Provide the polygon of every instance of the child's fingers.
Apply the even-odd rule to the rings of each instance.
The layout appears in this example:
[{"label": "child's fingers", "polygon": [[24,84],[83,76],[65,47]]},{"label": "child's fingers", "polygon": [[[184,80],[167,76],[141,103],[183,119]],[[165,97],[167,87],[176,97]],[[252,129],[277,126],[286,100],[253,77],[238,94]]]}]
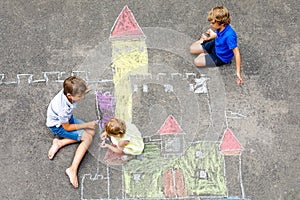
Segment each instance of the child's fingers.
[{"label": "child's fingers", "polygon": [[104,133],[106,132],[102,133],[100,137],[102,139],[100,140],[105,140],[107,137],[106,133]]},{"label": "child's fingers", "polygon": [[101,147],[105,148],[103,147],[106,147],[106,145],[105,141],[106,140],[102,141],[101,146]]}]

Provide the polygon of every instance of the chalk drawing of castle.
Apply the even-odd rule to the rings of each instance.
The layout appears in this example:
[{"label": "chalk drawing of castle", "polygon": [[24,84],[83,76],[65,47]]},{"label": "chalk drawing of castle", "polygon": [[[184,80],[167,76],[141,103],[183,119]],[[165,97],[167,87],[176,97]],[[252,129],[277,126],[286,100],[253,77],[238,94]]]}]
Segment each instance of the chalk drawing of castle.
[{"label": "chalk drawing of castle", "polygon": [[[169,112],[163,123],[155,130],[143,136],[146,145],[143,154],[125,164],[112,167],[108,164],[98,163],[95,171],[83,175],[81,182],[81,199],[188,199],[204,199],[208,200],[235,199],[247,199],[244,190],[242,176],[242,154],[243,148],[230,129],[226,128],[221,139],[217,141],[190,140],[191,131],[183,129],[182,123],[187,119],[181,119]],[[97,84],[99,89],[96,93],[98,117],[102,120],[101,127],[103,128],[105,122],[112,116],[118,117],[133,122],[135,105],[134,99],[147,101],[148,96],[144,95],[154,91],[155,86],[156,91],[165,95],[179,95],[183,92],[185,96],[181,103],[187,104],[188,94],[199,95],[209,99],[210,94],[207,82],[214,78],[192,72],[180,73],[149,73],[147,46],[145,41],[146,37],[129,8],[125,6],[121,12],[111,30],[110,39],[112,50],[112,58],[113,77],[109,79],[90,79],[88,70],[75,70],[71,72],[57,71],[44,72],[36,78],[34,74],[26,73],[17,74],[14,80],[8,80],[5,74],[0,74],[0,86],[36,85],[40,84],[51,85],[56,83],[60,86],[64,79],[71,75],[77,75],[83,78],[90,84]],[[116,180],[121,187],[113,191],[111,186]],[[194,80],[193,84],[186,82],[190,77]],[[99,149],[99,160],[101,160],[100,151],[104,150]],[[210,125],[209,118],[206,126]],[[233,181],[237,185],[230,185]],[[207,101],[208,108],[211,102]],[[238,117],[246,117],[239,114]]]},{"label": "chalk drawing of castle", "polygon": [[[221,199],[246,199],[242,182],[241,163],[241,155],[243,148],[228,127],[225,131],[221,141],[199,141],[189,140],[190,133],[185,131],[173,115],[169,114],[160,128],[149,135],[144,135],[145,147],[143,154],[125,164],[112,167],[107,164],[99,163],[95,174],[85,174],[81,181],[81,199],[171,199]],[[134,99],[143,97],[142,93],[147,94],[152,88],[155,82],[167,96],[183,90],[200,95],[210,95],[206,84],[210,77],[193,73],[182,74],[178,73],[164,73],[152,74],[148,73],[148,60],[145,36],[128,7],[125,6],[116,21],[111,31],[110,40],[112,44],[112,57],[114,74],[113,78],[114,92],[105,94],[111,99],[108,105],[113,106],[115,101],[115,107],[105,111],[115,111],[115,116],[129,121],[133,120]],[[231,190],[227,181],[233,176],[239,180],[239,188]],[[123,178],[117,183],[121,186],[118,191],[112,191],[111,185],[119,177]],[[192,75],[196,84],[188,84],[185,80]],[[237,165],[237,171],[229,170],[228,165]],[[102,96],[108,91],[100,91]],[[98,105],[101,110],[101,100]],[[113,93],[115,99],[111,98]]]}]

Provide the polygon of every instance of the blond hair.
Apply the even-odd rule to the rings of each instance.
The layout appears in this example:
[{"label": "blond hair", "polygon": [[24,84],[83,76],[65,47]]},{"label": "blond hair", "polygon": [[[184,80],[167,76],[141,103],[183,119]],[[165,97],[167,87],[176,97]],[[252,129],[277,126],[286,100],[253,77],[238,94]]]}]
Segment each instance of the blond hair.
[{"label": "blond hair", "polygon": [[230,18],[230,14],[227,8],[226,8],[222,6],[219,6],[212,8],[208,14],[208,21],[213,23],[218,22],[220,25],[223,24],[225,25],[230,24],[231,20]]},{"label": "blond hair", "polygon": [[105,125],[105,130],[108,135],[117,136],[122,137],[126,132],[126,125],[124,121],[116,118],[111,118]]}]

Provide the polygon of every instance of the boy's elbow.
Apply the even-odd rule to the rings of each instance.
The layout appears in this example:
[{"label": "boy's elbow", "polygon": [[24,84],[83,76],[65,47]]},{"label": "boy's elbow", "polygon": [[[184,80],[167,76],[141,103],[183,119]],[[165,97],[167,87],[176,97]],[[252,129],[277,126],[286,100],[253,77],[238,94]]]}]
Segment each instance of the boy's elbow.
[{"label": "boy's elbow", "polygon": [[65,129],[63,130],[69,131],[69,126],[66,124],[62,124],[62,127]]},{"label": "boy's elbow", "polygon": [[62,126],[64,129],[64,130],[68,131],[72,131],[73,130],[70,124],[68,123],[64,124],[62,124]]}]

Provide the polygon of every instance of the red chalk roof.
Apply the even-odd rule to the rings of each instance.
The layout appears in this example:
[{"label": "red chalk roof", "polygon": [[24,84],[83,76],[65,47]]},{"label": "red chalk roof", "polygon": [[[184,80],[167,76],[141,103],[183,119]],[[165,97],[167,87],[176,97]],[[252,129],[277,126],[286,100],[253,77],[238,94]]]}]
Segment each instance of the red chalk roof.
[{"label": "red chalk roof", "polygon": [[131,11],[128,7],[129,6],[125,6],[118,17],[111,31],[110,39],[111,38],[121,38],[125,36],[126,37],[136,37],[140,38],[141,36],[144,37],[144,35],[141,29],[135,19]]},{"label": "red chalk roof", "polygon": [[174,134],[181,133],[182,131],[181,127],[180,127],[175,119],[172,115],[169,115],[162,126],[158,131],[157,133],[160,134]]},{"label": "red chalk roof", "polygon": [[220,148],[221,152],[236,151],[242,151],[243,149],[243,148],[238,141],[229,128],[227,128],[224,133],[221,145],[220,144]]}]

